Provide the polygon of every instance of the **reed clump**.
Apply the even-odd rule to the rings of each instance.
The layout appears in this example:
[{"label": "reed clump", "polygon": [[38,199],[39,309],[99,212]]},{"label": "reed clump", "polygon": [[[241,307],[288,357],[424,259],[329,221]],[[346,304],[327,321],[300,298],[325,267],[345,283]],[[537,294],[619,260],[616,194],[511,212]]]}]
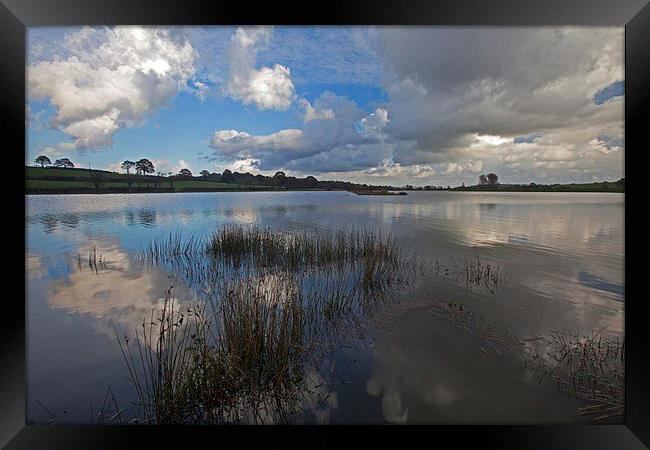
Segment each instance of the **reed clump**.
[{"label": "reed clump", "polygon": [[179,233],[171,234],[163,240],[151,242],[147,248],[140,252],[140,260],[150,263],[164,265],[176,273],[183,274],[190,284],[201,285],[202,290],[208,290],[222,279],[240,277],[244,273],[255,275],[264,272],[292,272],[309,276],[315,272],[337,271],[341,273],[354,272],[358,277],[358,288],[381,291],[392,285],[404,284],[410,280],[416,265],[415,255],[405,256],[390,235],[384,235],[364,229],[352,229],[318,233],[305,231],[291,232],[229,225],[221,228],[206,240],[193,238],[186,239]]},{"label": "reed clump", "polygon": [[331,233],[286,232],[226,225],[206,240],[184,239],[178,232],[159,242],[153,242],[141,254],[142,260],[161,265],[195,287],[201,298],[197,305],[181,311],[168,290],[163,308],[142,324],[132,346],[125,337],[119,340],[138,398],[139,414],[144,423],[254,423],[285,422],[303,409],[306,399],[312,398],[306,374],[318,366],[331,343],[341,339],[344,324],[358,324],[370,308],[389,292],[408,281],[414,257],[404,259],[391,237],[364,230],[345,230]]},{"label": "reed clump", "polygon": [[159,240],[152,240],[147,247],[140,252],[139,259],[149,262],[154,263],[158,262],[167,258],[182,257],[189,257],[201,252],[202,248],[201,242],[193,236],[187,239],[179,232],[174,232],[169,234],[166,238]]},{"label": "reed clump", "polygon": [[[504,274],[499,265],[490,263],[477,256],[476,259],[462,258],[451,257],[449,268],[444,268],[444,275],[454,277],[458,281],[462,282],[467,288],[471,288],[475,287],[486,291],[494,295],[504,279]],[[436,263],[436,274],[440,273],[440,266]]]},{"label": "reed clump", "polygon": [[306,325],[305,303],[295,278],[288,275],[254,280],[245,279],[223,286],[221,302],[208,307],[197,305],[180,313],[173,299],[171,289],[167,291],[165,303],[157,318],[152,314],[150,322],[144,322],[132,346],[126,337],[117,338],[138,397],[139,415],[144,423],[168,424],[187,423],[261,423],[282,421],[299,408],[298,400],[304,395],[306,366],[314,361],[309,351],[309,329]]},{"label": "reed clump", "polygon": [[235,263],[246,263],[261,267],[278,267],[288,269],[321,267],[334,264],[344,265],[362,261],[373,267],[373,271],[395,269],[399,261],[399,253],[390,235],[384,236],[363,229],[343,230],[332,232],[310,233],[306,231],[292,232],[277,232],[268,228],[262,229],[254,227],[246,229],[240,226],[224,226],[212,236],[205,248],[206,253],[214,257],[225,259]]}]

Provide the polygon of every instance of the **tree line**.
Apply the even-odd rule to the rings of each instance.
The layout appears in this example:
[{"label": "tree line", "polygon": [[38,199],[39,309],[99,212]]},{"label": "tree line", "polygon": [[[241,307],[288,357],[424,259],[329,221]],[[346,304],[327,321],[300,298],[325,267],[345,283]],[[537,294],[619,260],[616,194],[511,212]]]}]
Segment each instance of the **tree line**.
[{"label": "tree line", "polygon": [[[178,173],[156,171],[154,164],[148,159],[144,158],[136,161],[126,160],[120,164],[120,168],[125,171],[130,189],[134,182],[148,184],[153,183],[155,187],[160,187],[161,181],[169,182],[172,189],[175,179],[195,179],[239,185],[243,187],[251,187],[255,186],[288,189],[295,189],[314,188],[332,190],[395,189],[391,186],[379,186],[340,181],[319,181],[313,175],[302,178],[286,175],[285,171],[278,171],[272,176],[259,174],[255,175],[248,172],[242,173],[226,169],[222,172],[211,172],[204,169],[199,172],[200,177],[195,177],[189,169],[185,168],[180,169]],[[58,159],[53,165],[48,156],[42,155],[34,159],[41,167],[52,166],[66,168],[74,168],[74,164],[67,158]],[[90,177],[97,188],[103,180],[101,172],[96,172]],[[145,175],[155,174],[151,176]]]},{"label": "tree line", "polygon": [[52,165],[56,167],[69,168],[75,168],[74,164],[68,158],[64,158],[58,159],[53,163],[51,161],[48,157],[44,155],[39,155],[34,161],[42,167],[50,166]]}]

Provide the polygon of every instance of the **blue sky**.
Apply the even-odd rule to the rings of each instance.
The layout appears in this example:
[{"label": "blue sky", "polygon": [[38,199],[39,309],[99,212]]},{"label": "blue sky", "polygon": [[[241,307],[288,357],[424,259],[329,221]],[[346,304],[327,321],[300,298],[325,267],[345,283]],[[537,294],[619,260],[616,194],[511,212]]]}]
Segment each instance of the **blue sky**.
[{"label": "blue sky", "polygon": [[78,166],[119,170],[120,161],[148,157],[161,172],[176,172],[182,168],[220,172],[226,169],[273,174],[278,169],[300,176],[378,183],[427,185],[473,184],[480,173],[497,172],[504,182],[557,182],[620,178],[623,174],[623,28],[526,28],[364,27],[135,27],[85,28],[29,28],[28,33],[27,83],[28,165],[41,153],[53,159],[68,157]]}]

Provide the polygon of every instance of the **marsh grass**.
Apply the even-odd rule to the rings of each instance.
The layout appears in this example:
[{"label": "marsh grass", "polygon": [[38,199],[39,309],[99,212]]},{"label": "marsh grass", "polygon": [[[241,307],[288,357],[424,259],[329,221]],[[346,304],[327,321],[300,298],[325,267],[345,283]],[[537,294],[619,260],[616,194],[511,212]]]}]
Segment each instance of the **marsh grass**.
[{"label": "marsh grass", "polygon": [[147,247],[140,252],[139,259],[147,262],[156,263],[164,258],[185,257],[189,257],[200,252],[202,248],[200,241],[193,236],[186,239],[181,232],[171,232],[167,238],[159,240],[152,240]]},{"label": "marsh grass", "polygon": [[141,329],[136,331],[134,349],[130,344],[130,340],[126,335],[121,339],[116,331],[116,336],[139,400],[137,416],[145,423],[183,423],[187,408],[184,381],[191,366],[194,351],[199,348],[201,336],[198,330],[202,330],[204,321],[201,307],[189,308],[181,312],[172,295],[171,286],[166,292],[165,300],[161,311],[152,311],[150,318],[142,322]]},{"label": "marsh grass", "polygon": [[586,406],[579,408],[577,413],[588,417],[595,422],[600,422],[622,418],[624,413],[625,397],[624,368],[624,341],[604,337],[601,329],[584,337],[578,333],[564,333],[556,331],[526,343],[527,357],[526,364],[540,373],[539,384],[546,380],[556,384],[558,390],[586,403]]},{"label": "marsh grass", "polygon": [[[206,239],[186,238],[179,233],[174,233],[159,241],[153,241],[139,253],[139,260],[146,264],[162,266],[174,273],[182,276],[186,282],[207,293],[213,290],[216,285],[232,279],[263,276],[269,273],[294,273],[307,280],[314,280],[334,274],[340,280],[345,278],[348,289],[362,289],[376,294],[396,286],[411,282],[418,262],[415,254],[405,255],[390,235],[384,235],[364,229],[352,229],[317,233],[304,231],[292,232],[227,225]],[[353,286],[349,286],[350,274],[357,279]]]},{"label": "marsh grass", "polygon": [[494,295],[505,280],[505,275],[500,265],[488,262],[482,259],[477,254],[476,258],[458,257],[449,257],[449,263],[442,266],[436,258],[431,266],[431,270],[435,275],[450,278],[463,285],[468,289],[478,289]]},{"label": "marsh grass", "polygon": [[287,276],[271,280],[242,280],[225,287],[223,301],[208,308],[198,305],[180,312],[175,306],[172,289],[168,290],[164,305],[157,319],[152,313],[152,320],[143,324],[133,343],[126,337],[117,337],[138,397],[138,415],[143,423],[168,424],[197,423],[267,423],[282,422],[300,409],[306,384],[306,366],[311,362],[304,316],[303,303],[295,281]]},{"label": "marsh grass", "polygon": [[345,230],[334,233],[281,232],[265,229],[225,226],[207,239],[186,239],[178,233],[158,242],[153,242],[140,253],[140,261],[160,265],[194,287],[201,296],[199,304],[181,311],[173,298],[173,288],[167,291],[163,308],[144,321],[133,342],[126,337],[118,338],[138,398],[139,416],[144,423],[271,423],[284,422],[318,405],[318,390],[311,387],[308,374],[317,369],[345,337],[346,330],[359,328],[369,311],[410,280],[415,257],[405,258],[391,237],[364,230]]},{"label": "marsh grass", "polygon": [[209,256],[223,264],[229,264],[236,267],[248,266],[256,268],[269,268],[291,270],[301,270],[337,266],[341,268],[361,262],[365,264],[366,269],[365,278],[368,283],[376,276],[387,276],[406,262],[390,234],[385,235],[362,228],[356,229],[339,230],[335,232],[310,232],[306,231],[282,232],[268,228],[246,227],[234,225],[225,225],[206,240],[197,239],[193,237],[187,239],[180,233],[173,233],[163,240],[151,242],[139,255],[141,260],[155,262],[181,257]]}]

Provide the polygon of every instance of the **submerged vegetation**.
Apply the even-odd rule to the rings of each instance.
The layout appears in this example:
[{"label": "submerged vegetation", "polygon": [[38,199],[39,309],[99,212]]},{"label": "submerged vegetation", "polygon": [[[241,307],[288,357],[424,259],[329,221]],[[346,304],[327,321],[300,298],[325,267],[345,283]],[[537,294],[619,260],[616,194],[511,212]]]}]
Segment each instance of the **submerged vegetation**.
[{"label": "submerged vegetation", "polygon": [[528,341],[526,346],[527,354],[526,364],[541,373],[539,380],[541,384],[545,379],[556,384],[559,391],[567,394],[587,404],[577,410],[579,414],[590,417],[596,423],[623,417],[625,404],[624,359],[624,341],[603,337],[602,329],[587,336],[580,335],[580,333],[563,333],[555,331],[539,338]]},{"label": "submerged vegetation", "polygon": [[498,333],[491,324],[478,314],[470,310],[463,304],[452,301],[435,303],[430,312],[437,317],[448,320],[456,327],[465,332],[479,343],[479,347],[484,353],[489,354],[499,355],[511,348],[512,338],[508,330],[502,333]]},{"label": "submerged vegetation", "polygon": [[524,367],[532,369],[537,375],[539,384],[546,381],[556,384],[558,392],[568,395],[583,404],[575,410],[579,415],[588,417],[593,422],[617,421],[623,417],[625,401],[624,340],[603,337],[602,329],[585,337],[578,332],[570,333],[563,333],[556,330],[537,337],[516,341],[507,329],[504,333],[497,333],[485,319],[462,304],[450,301],[437,303],[430,312],[438,317],[448,320],[455,326],[477,340],[480,348],[484,353],[498,356],[518,348],[524,350]]}]

